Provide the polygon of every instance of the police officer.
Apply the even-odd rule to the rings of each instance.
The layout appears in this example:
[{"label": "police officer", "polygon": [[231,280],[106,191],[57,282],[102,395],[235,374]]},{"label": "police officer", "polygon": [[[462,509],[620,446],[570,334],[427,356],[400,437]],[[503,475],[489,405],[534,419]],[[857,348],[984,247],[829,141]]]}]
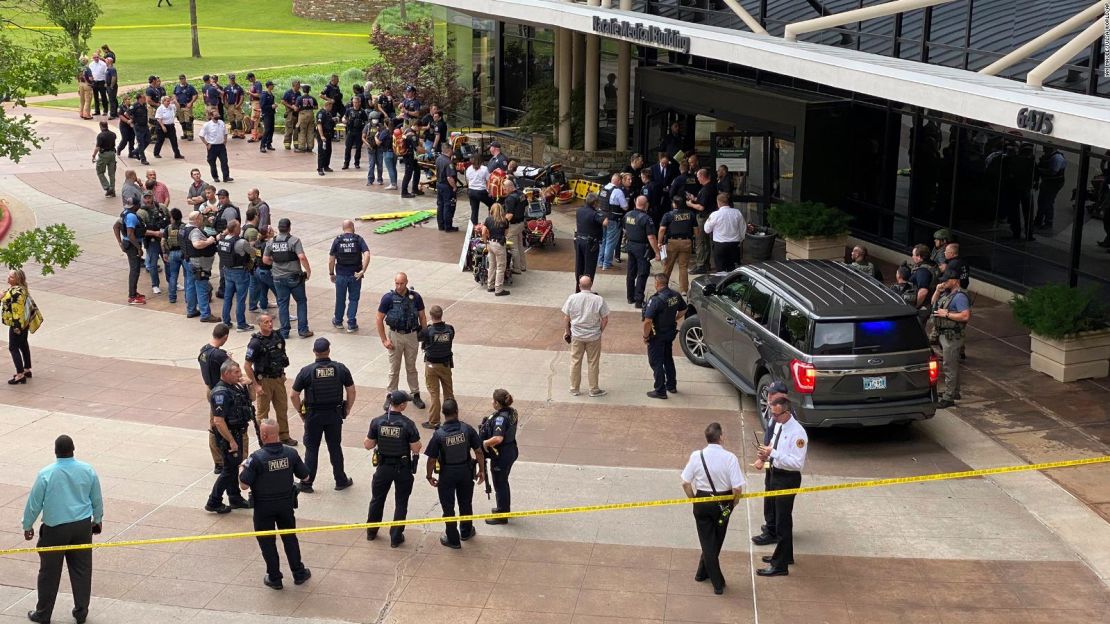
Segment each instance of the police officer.
[{"label": "police officer", "polygon": [[960,392],[959,373],[959,354],[964,342],[966,326],[971,316],[971,304],[966,292],[960,289],[960,274],[950,267],[942,275],[933,297],[933,317],[934,326],[938,332],[942,350],[944,383],[943,393],[937,407],[945,408],[954,406]]},{"label": "police officer", "polygon": [[267,418],[272,406],[279,426],[280,440],[288,446],[297,446],[298,441],[289,437],[288,418],[288,405],[285,370],[289,365],[289,360],[286,350],[285,340],[280,333],[274,330],[274,318],[268,314],[262,314],[258,321],[260,331],[254,333],[248,343],[245,356],[247,376],[253,383],[257,393],[257,410],[262,420]]},{"label": "police officer", "polygon": [[131,121],[130,125],[134,132],[136,145],[134,151],[141,164],[145,165],[149,165],[145,152],[146,147],[151,143],[150,127],[147,123],[151,116],[148,112],[145,93],[137,94],[134,102],[128,112]]},{"label": "police officer", "polygon": [[297,145],[294,151],[302,153],[311,151],[315,133],[313,127],[314,117],[318,107],[316,99],[310,95],[311,85],[301,85],[301,94],[297,99],[297,116],[296,133]]},{"label": "police officer", "polygon": [[[278,424],[269,418],[260,424],[260,443],[262,447],[248,457],[239,476],[240,488],[244,490],[249,488],[254,495],[253,524],[255,531],[264,531],[296,528],[294,510],[297,504],[293,488],[293,477],[303,480],[310,474],[298,453],[282,444],[278,437]],[[274,536],[258,536],[257,538],[266,566],[266,575],[262,582],[276,591],[283,588],[279,557]],[[301,585],[311,577],[311,571],[305,567],[301,559],[298,536],[294,533],[281,535],[285,553],[296,585]]]},{"label": "police officer", "polygon": [[606,213],[598,210],[598,195],[594,193],[588,193],[582,206],[576,210],[575,251],[575,272],[576,292],[579,292],[578,282],[582,275],[588,275],[593,280],[596,273],[599,246],[603,236],[604,228],[609,224]]},{"label": "police officer", "polygon": [[[206,511],[222,514],[228,513],[235,508],[250,508],[249,502],[240,495],[236,484],[239,467],[246,449],[247,428],[255,418],[250,388],[252,384],[241,385],[242,375],[239,365],[229,358],[220,367],[220,380],[211,391],[209,398],[212,414],[213,429],[217,436],[217,445],[221,453],[222,469],[216,480],[205,507]],[[223,495],[227,493],[229,505],[223,504]]]},{"label": "police officer", "polygon": [[[317,338],[313,347],[315,362],[302,368],[293,382],[290,396],[295,410],[301,414],[304,421],[305,460],[310,475],[299,487],[301,492],[311,493],[317,472],[318,454],[322,436],[326,442],[336,484],[334,490],[341,491],[353,485],[353,480],[344,471],[343,454],[341,445],[343,420],[349,415],[356,397],[356,391],[351,373],[346,366],[330,359],[330,342],[325,338]],[[303,404],[300,394],[303,390],[305,394]]]},{"label": "police officer", "polygon": [[199,95],[195,87],[190,84],[185,75],[181,74],[179,78],[179,83],[173,87],[173,94],[177,102],[177,118],[182,128],[182,139],[188,141],[194,141],[193,127],[194,119],[193,107]]},{"label": "police officer", "polygon": [[331,325],[337,329],[342,329],[344,315],[346,311],[348,333],[358,332],[357,312],[361,294],[362,279],[367,271],[370,260],[370,253],[365,239],[355,232],[353,220],[344,220],[342,224],[342,233],[333,241],[329,255],[329,277],[336,287],[335,308]]},{"label": "police officer", "polygon": [[440,306],[434,305],[428,310],[432,322],[419,333],[418,340],[423,346],[425,353],[425,381],[430,393],[431,401],[428,413],[428,420],[421,425],[425,428],[436,430],[440,425],[441,389],[444,401],[454,399],[452,374],[453,364],[452,348],[455,332],[454,327],[442,321],[443,311]]},{"label": "police officer", "polygon": [[283,144],[286,151],[292,148],[295,136],[299,110],[298,106],[299,102],[299,93],[301,85],[299,80],[293,80],[290,88],[282,95],[281,102],[283,110],[284,120],[284,129]]},{"label": "police officer", "polygon": [[[221,376],[220,370],[223,363],[229,359],[229,353],[222,348],[227,341],[229,333],[229,326],[219,323],[214,326],[211,340],[202,347],[198,356],[198,361],[203,381],[206,387],[206,399],[210,398],[210,392],[220,380]],[[222,456],[216,442],[216,437],[211,410],[209,416],[210,421],[209,444],[211,455],[214,462],[214,474],[219,474],[222,470]]]},{"label": "police officer", "polygon": [[[484,455],[478,433],[473,427],[460,421],[458,417],[458,405],[454,399],[446,399],[443,404],[444,424],[431,437],[425,453],[427,458],[426,477],[430,485],[437,488],[441,507],[445,518],[455,516],[455,503],[457,498],[460,517],[473,514],[472,498],[475,484],[482,484],[486,478]],[[460,541],[467,541],[476,534],[471,521],[464,521],[460,523],[449,520],[446,524],[446,534],[440,537],[440,543],[444,546],[455,549],[461,549]]]},{"label": "police officer", "polygon": [[667,392],[677,393],[677,383],[672,349],[678,326],[684,316],[687,305],[682,296],[670,288],[667,276],[661,272],[655,275],[656,292],[649,301],[643,312],[643,338],[648,347],[648,359],[654,375],[654,389],[646,394],[649,398],[668,399]]},{"label": "police officer", "polygon": [[380,301],[376,318],[377,330],[382,343],[389,353],[390,372],[387,389],[390,393],[398,388],[400,368],[404,360],[409,388],[412,393],[412,403],[421,410],[426,407],[419,395],[419,378],[416,371],[416,361],[418,353],[418,332],[427,325],[424,302],[421,296],[414,290],[408,288],[408,276],[402,272],[395,276],[395,288],[384,295]]},{"label": "police officer", "polygon": [[[801,472],[804,466],[808,448],[808,437],[805,430],[794,417],[789,400],[785,397],[780,396],[770,401],[769,410],[775,425],[771,442],[758,447],[757,458],[769,464],[768,490],[794,489],[801,486]],[[774,518],[768,520],[768,525],[773,525],[776,535],[771,537],[764,533],[751,539],[757,546],[778,542],[772,556],[763,556],[762,561],[770,565],[755,572],[760,576],[784,576],[789,574],[788,566],[794,564],[792,534],[792,513],[795,495],[774,496]]]},{"label": "police officer", "polygon": [[451,232],[459,231],[453,224],[456,207],[458,179],[452,160],[453,151],[451,147],[446,145],[440,145],[441,150],[434,162],[436,181],[437,205],[437,223],[440,231]]},{"label": "police officer", "polygon": [[[400,390],[389,392],[387,412],[372,420],[363,447],[374,452],[372,462],[376,467],[371,486],[372,495],[369,505],[367,522],[372,523],[380,522],[383,516],[385,501],[391,486],[395,486],[395,502],[394,521],[407,519],[408,502],[412,489],[421,447],[419,432],[414,422],[402,414],[411,399],[409,394]],[[403,526],[390,527],[391,547],[398,548],[405,540]],[[367,528],[367,541],[373,541],[377,538],[378,528]]]},{"label": "police officer", "polygon": [[650,258],[657,256],[659,248],[656,236],[656,225],[646,211],[648,207],[648,199],[642,195],[636,198],[634,210],[627,213],[623,216],[624,235],[627,241],[629,260],[626,270],[626,291],[628,303],[634,304],[636,308],[643,308],[645,287],[650,270]]},{"label": "police officer", "polygon": [[263,129],[261,133],[260,144],[260,152],[264,153],[275,150],[272,144],[277,106],[273,90],[274,85],[273,81],[267,81],[264,89],[259,96],[260,102],[260,118]]},{"label": "police officer", "polygon": [[252,254],[249,242],[240,235],[241,229],[239,220],[232,219],[228,221],[224,236],[217,242],[217,252],[219,256],[221,277],[225,283],[224,301],[222,313],[222,323],[231,327],[232,321],[231,315],[233,298],[235,306],[235,321],[238,332],[249,332],[255,327],[246,322],[246,302],[250,281],[249,273],[253,264]]},{"label": "police officer", "polygon": [[357,96],[352,99],[351,104],[344,113],[345,134],[344,157],[344,163],[341,169],[348,170],[353,152],[355,169],[360,169],[360,163],[362,151],[363,129],[368,120],[367,112],[362,106],[362,98]]},{"label": "police officer", "polygon": [[242,108],[245,92],[242,86],[237,83],[235,74],[228,74],[229,83],[224,89],[224,100],[226,108],[228,125],[233,139],[243,139],[245,135],[245,116]]},{"label": "police officer", "polygon": [[341,88],[339,86],[339,76],[333,73],[321,92],[321,97],[327,102],[332,102],[332,111],[340,112],[344,111],[344,105]]},{"label": "police officer", "polygon": [[666,248],[666,258],[664,262],[664,272],[669,282],[674,266],[678,266],[680,292],[683,296],[687,295],[689,283],[689,262],[693,252],[693,242],[697,229],[696,214],[686,206],[685,199],[681,196],[675,196],[671,202],[673,208],[664,215],[659,225],[658,241]]},{"label": "police officer", "polygon": [[315,116],[315,128],[317,148],[317,169],[318,175],[323,176],[327,172],[334,172],[330,166],[335,128],[335,119],[332,114],[332,105],[331,101],[326,100]]},{"label": "police officer", "polygon": [[[507,513],[511,511],[511,492],[508,480],[512,467],[519,455],[516,437],[519,416],[517,412],[512,406],[513,398],[505,389],[496,389],[493,394],[493,405],[495,412],[482,420],[479,429],[485,455],[490,459],[490,477],[496,494],[496,507],[491,511],[495,513]],[[491,525],[509,524],[507,518],[485,520],[486,524]]]}]

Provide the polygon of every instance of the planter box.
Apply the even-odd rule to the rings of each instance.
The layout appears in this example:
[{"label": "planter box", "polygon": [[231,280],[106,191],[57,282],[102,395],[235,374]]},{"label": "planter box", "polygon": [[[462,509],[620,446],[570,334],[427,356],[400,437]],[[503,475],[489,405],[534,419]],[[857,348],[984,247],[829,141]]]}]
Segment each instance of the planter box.
[{"label": "planter box", "polygon": [[1110,330],[1099,330],[1070,336],[1059,340],[1031,334],[1031,345],[1030,368],[1049,375],[1058,381],[1069,382],[1082,379],[1107,377],[1110,372]]},{"label": "planter box", "polygon": [[820,259],[843,260],[847,243],[847,235],[836,237],[811,237],[799,239],[784,238],[786,245],[786,260],[805,259]]}]

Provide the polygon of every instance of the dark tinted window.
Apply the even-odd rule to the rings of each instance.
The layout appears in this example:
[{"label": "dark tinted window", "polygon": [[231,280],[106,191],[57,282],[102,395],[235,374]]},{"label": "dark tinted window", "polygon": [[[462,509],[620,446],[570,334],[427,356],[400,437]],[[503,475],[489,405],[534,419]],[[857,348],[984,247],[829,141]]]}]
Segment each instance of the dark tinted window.
[{"label": "dark tinted window", "polygon": [[927,340],[923,330],[915,317],[902,317],[893,319],[846,322],[819,322],[815,325],[812,355],[841,355],[883,353],[918,350],[928,348]]},{"label": "dark tinted window", "polygon": [[746,298],[740,307],[741,311],[754,320],[762,325],[767,326],[770,314],[770,309],[772,298],[772,293],[760,284],[756,283],[749,290]]},{"label": "dark tinted window", "polygon": [[780,315],[779,330],[778,334],[786,343],[802,352],[806,352],[806,343],[810,321],[802,312],[789,303],[783,302]]},{"label": "dark tinted window", "polygon": [[739,275],[736,279],[719,288],[719,294],[723,297],[730,300],[739,306],[745,297],[752,288],[752,283],[749,277],[745,275]]}]

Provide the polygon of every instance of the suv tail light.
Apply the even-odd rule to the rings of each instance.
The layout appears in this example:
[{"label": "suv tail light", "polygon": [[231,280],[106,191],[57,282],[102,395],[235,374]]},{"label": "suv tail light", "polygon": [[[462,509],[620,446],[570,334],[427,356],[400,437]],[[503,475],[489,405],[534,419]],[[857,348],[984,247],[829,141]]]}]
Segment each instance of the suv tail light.
[{"label": "suv tail light", "polygon": [[790,362],[790,368],[792,375],[795,391],[802,394],[809,394],[815,391],[816,373],[814,365],[795,359]]},{"label": "suv tail light", "polygon": [[928,370],[929,374],[929,382],[931,386],[935,386],[937,384],[940,374],[941,369],[940,367],[940,363],[936,356],[931,356],[929,362],[929,366]]}]

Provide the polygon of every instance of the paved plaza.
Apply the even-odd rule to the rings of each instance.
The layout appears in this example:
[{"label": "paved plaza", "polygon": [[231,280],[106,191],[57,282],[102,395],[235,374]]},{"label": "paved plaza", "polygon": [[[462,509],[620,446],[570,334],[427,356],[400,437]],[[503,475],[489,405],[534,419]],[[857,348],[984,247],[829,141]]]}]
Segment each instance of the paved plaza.
[{"label": "paved plaza", "polygon": [[[262,586],[263,563],[254,539],[95,550],[90,622],[352,622],[498,624],[778,623],[1099,622],[1110,612],[1110,465],[799,496],[794,510],[796,564],[789,577],[757,578],[752,569],[770,549],[751,545],[762,520],[762,500],[745,500],[735,512],[722,559],[728,586],[722,597],[693,579],[699,553],[690,509],[673,507],[515,520],[505,526],[478,525],[478,535],[457,552],[439,546],[440,524],[409,528],[402,548],[365,540],[362,531],[307,534],[300,538],[311,581],[276,592]],[[302,526],[364,521],[372,469],[362,443],[370,419],[379,415],[389,362],[373,328],[374,305],[398,271],[456,327],[455,387],[464,420],[475,425],[489,412],[492,389],[508,388],[520,413],[520,460],[512,475],[516,510],[681,497],[680,471],[711,420],[723,423],[726,444],[746,466],[756,459],[748,441],[759,428],[750,397],[742,397],[720,373],[678,359],[679,392],[665,402],[647,399],[651,376],[640,335],[640,312],[624,302],[624,273],[603,272],[595,287],[613,309],[603,348],[600,399],[568,394],[569,351],[562,340],[562,301],[573,291],[572,208],[559,206],[553,216],[559,243],[528,253],[529,271],[515,280],[509,297],[495,298],[457,266],[463,233],[444,234],[429,226],[379,236],[359,222],[374,257],[363,288],[358,335],[331,328],[333,289],[326,276],[327,252],[345,217],[434,206],[434,195],[408,200],[365,184],[365,168],[317,177],[314,156],[282,151],[262,155],[244,141],[233,141],[229,151],[234,182],[223,186],[244,207],[248,188],[257,187],[277,218],[290,217],[315,271],[308,284],[310,328],[332,342],[332,357],[349,365],[358,387],[358,405],[344,424],[345,456],[353,488],[302,495],[297,517]],[[53,439],[64,432],[75,438],[77,456],[99,472],[106,497],[103,542],[250,530],[249,510],[218,516],[202,509],[214,478],[206,438],[208,411],[195,357],[212,327],[184,318],[184,302],[151,295],[147,275],[139,279],[147,306],[126,306],[127,263],[110,233],[121,203],[103,196],[89,162],[96,127],[67,112],[34,108],[46,145],[19,164],[0,160],[0,193],[13,211],[14,231],[61,221],[73,228],[84,252],[74,265],[49,278],[29,270],[30,287],[47,321],[31,339],[35,376],[28,384],[0,389],[0,549],[25,546],[19,522],[35,472],[53,460]],[[1006,305],[980,297],[970,334],[961,405],[908,428],[813,431],[803,486],[1110,455],[1110,387],[1104,382],[1057,383],[1028,369],[1028,337],[1012,320]],[[0,623],[23,621],[34,604],[37,555],[0,556]],[[185,160],[151,160],[180,208],[192,166],[208,172],[200,143],[184,143]],[[439,516],[436,491],[418,478],[409,517]],[[311,362],[311,340],[288,340],[293,368]],[[249,335],[232,332],[227,349],[240,361]],[[68,621],[69,586],[65,579],[54,621]],[[762,489],[762,474],[748,467],[748,489]],[[467,203],[460,201],[456,224],[465,226]],[[492,507],[478,491],[476,512]],[[293,437],[301,439],[301,424],[292,418]]]}]

